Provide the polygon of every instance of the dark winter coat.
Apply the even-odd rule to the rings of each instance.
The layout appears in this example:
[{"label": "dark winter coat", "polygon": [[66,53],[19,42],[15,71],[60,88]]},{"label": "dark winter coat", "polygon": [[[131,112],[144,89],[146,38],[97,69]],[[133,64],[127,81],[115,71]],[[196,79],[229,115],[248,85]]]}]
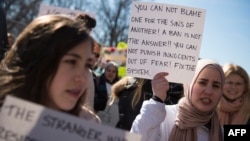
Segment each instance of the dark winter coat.
[{"label": "dark winter coat", "polygon": [[[151,80],[146,80],[142,88],[142,92],[143,96],[141,96],[141,97],[135,108],[132,108],[131,104],[132,102],[133,95],[137,86],[137,81],[134,81],[134,84],[129,84],[129,86],[127,86],[121,91],[117,94],[117,95],[119,99],[118,105],[119,109],[119,119],[118,123],[116,127],[122,129],[129,131],[136,116],[139,114],[143,101],[146,100],[150,99],[153,95],[151,83]],[[165,103],[169,105],[172,104],[176,104],[178,101],[183,95],[183,86],[182,84],[174,83],[169,83],[170,87]]]}]

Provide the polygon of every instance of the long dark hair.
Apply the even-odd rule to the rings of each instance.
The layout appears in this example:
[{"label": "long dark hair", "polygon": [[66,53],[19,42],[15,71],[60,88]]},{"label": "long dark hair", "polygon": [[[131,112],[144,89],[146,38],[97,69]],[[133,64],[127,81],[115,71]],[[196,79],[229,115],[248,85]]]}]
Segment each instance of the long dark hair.
[{"label": "long dark hair", "polygon": [[6,17],[6,16],[2,7],[2,2],[4,2],[0,0],[0,59],[1,61],[5,53],[8,48],[7,32]]},{"label": "long dark hair", "polygon": [[[92,40],[87,31],[85,26],[78,20],[66,16],[60,15],[44,15],[46,16],[41,16],[33,20],[23,31],[17,38],[16,41],[1,62],[0,69],[0,104],[2,104],[4,99],[7,94],[10,94],[20,98],[44,105],[46,100],[48,99],[48,88],[55,75],[59,65],[61,58],[70,50],[79,44],[83,42],[88,40]],[[83,100],[79,100],[74,109],[70,113],[77,114],[76,112],[80,107]]]}]

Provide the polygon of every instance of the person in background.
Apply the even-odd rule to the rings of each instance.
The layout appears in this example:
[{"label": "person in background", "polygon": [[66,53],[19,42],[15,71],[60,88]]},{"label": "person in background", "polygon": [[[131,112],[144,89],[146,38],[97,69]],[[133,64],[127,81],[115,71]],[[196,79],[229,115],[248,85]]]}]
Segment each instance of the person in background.
[{"label": "person in background", "polygon": [[113,127],[116,125],[119,117],[118,111],[118,107],[117,103],[111,104],[113,105],[107,104],[110,103],[111,89],[112,85],[116,83],[119,79],[118,74],[118,66],[116,63],[111,61],[106,64],[105,69],[103,74],[97,77],[96,90],[94,101],[94,109],[100,118],[102,122],[102,124],[107,125]]},{"label": "person in background", "polygon": [[147,79],[137,78],[129,76],[125,76],[122,78],[112,86],[111,93],[111,101],[110,105],[118,101],[118,106],[119,118],[117,123],[115,127],[129,131],[132,125],[132,123],[136,116],[139,112],[143,101],[151,98],[152,97],[152,93],[151,84],[150,86],[151,81]]},{"label": "person in background", "polygon": [[111,61],[106,64],[104,73],[101,76],[97,77],[96,90],[94,101],[94,108],[96,112],[101,111],[103,111],[106,107],[108,100],[111,94],[111,86],[116,83],[119,79],[118,74],[118,65],[114,62]]},{"label": "person in background", "polygon": [[[126,76],[122,78],[112,86],[111,105],[114,101],[118,100],[119,114],[119,119],[118,123],[115,127],[129,131],[136,116],[139,114],[143,101],[148,100],[153,96],[152,88],[151,84],[151,80],[147,79],[133,77],[129,76]],[[178,83],[170,83],[170,88],[168,92],[167,93],[168,96],[165,101],[165,104],[169,105],[172,104],[176,104],[178,101],[183,95],[183,85]]]},{"label": "person in background", "polygon": [[219,118],[216,109],[218,103],[222,95],[223,86],[224,82],[224,74],[222,69],[220,65],[212,60],[206,59],[200,59],[197,64],[193,79],[189,85],[188,85],[184,91],[184,97],[179,100],[178,104],[174,105],[165,105],[164,101],[167,97],[166,93],[169,89],[169,83],[166,77],[169,74],[166,72],[161,72],[155,75],[152,82],[153,97],[148,101],[144,101],[141,109],[139,114],[134,121],[130,132],[140,134],[142,135],[142,140],[145,141],[223,141],[223,132],[219,122]]},{"label": "person in background", "polygon": [[238,124],[249,124],[250,126],[250,105],[249,76],[245,70],[241,66],[234,64],[225,64],[224,66],[223,64],[223,69],[225,76],[225,84],[223,90],[223,96],[218,106],[218,111],[220,119],[221,125],[223,128],[223,125]]},{"label": "person in background", "polygon": [[102,58],[103,58],[102,51],[102,45],[100,43],[96,42],[94,48],[94,53],[96,60],[94,60],[93,69],[94,72],[97,77],[103,74],[104,72],[105,67],[106,63],[107,62],[104,62]]},{"label": "person in background", "polygon": [[102,48],[101,44],[96,41],[94,44],[94,48],[93,53],[94,57],[92,66],[93,66],[92,69],[95,73],[97,76],[101,74],[100,72],[100,74],[96,74],[96,70],[98,69],[98,65],[100,61],[102,52],[102,50],[101,52]]},{"label": "person in background", "polygon": [[93,51],[91,58],[92,58],[91,64],[91,68],[90,70],[92,74],[91,79],[89,82],[90,83],[90,87],[88,89],[88,93],[87,102],[86,102],[88,106],[94,110],[94,100],[95,94],[97,90],[97,76],[94,68],[97,66],[97,63],[100,57],[101,51],[101,47],[100,49],[99,43],[98,43],[95,41],[94,40]]},{"label": "person in background", "polygon": [[85,26],[80,19],[77,20],[64,15],[44,15],[46,16],[41,16],[35,19],[20,33],[15,42],[1,62],[0,67],[0,104],[2,105],[6,96],[10,95],[45,106],[45,107],[49,108],[99,123],[100,119],[91,110],[84,106],[84,102],[86,97],[86,91],[89,86],[88,82],[91,75],[89,71],[91,64],[91,56],[93,43],[93,39],[89,35]]}]

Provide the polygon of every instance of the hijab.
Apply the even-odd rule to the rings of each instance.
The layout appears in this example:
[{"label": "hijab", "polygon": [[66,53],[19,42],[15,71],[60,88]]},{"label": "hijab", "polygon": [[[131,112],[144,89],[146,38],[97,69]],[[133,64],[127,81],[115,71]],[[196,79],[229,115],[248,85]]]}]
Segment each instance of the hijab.
[{"label": "hijab", "polygon": [[[220,72],[221,76],[222,84],[224,84],[224,74],[222,69],[220,65],[217,63],[211,60],[207,59],[201,59],[203,60],[199,60],[197,65],[193,79],[190,84],[187,91],[184,92],[184,97],[180,100],[178,104],[179,108],[179,112],[176,119],[175,124],[170,135],[169,141],[197,141],[197,127],[200,127],[206,125],[207,123],[211,123],[210,130],[210,141],[222,141],[223,139],[222,134],[222,130],[220,126],[218,115],[216,111],[216,107],[210,112],[206,113],[198,111],[192,104],[191,99],[193,86],[200,73],[203,69],[207,67],[211,67],[216,69]],[[223,86],[221,86],[221,97],[222,95],[222,90]]]}]

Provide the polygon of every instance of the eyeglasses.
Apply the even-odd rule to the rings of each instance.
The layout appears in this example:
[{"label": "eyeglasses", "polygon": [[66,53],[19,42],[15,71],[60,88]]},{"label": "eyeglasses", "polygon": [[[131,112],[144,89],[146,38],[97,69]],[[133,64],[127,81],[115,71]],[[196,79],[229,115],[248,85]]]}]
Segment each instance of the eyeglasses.
[{"label": "eyeglasses", "polygon": [[99,58],[100,56],[101,55],[97,53],[93,53],[96,58]]}]

